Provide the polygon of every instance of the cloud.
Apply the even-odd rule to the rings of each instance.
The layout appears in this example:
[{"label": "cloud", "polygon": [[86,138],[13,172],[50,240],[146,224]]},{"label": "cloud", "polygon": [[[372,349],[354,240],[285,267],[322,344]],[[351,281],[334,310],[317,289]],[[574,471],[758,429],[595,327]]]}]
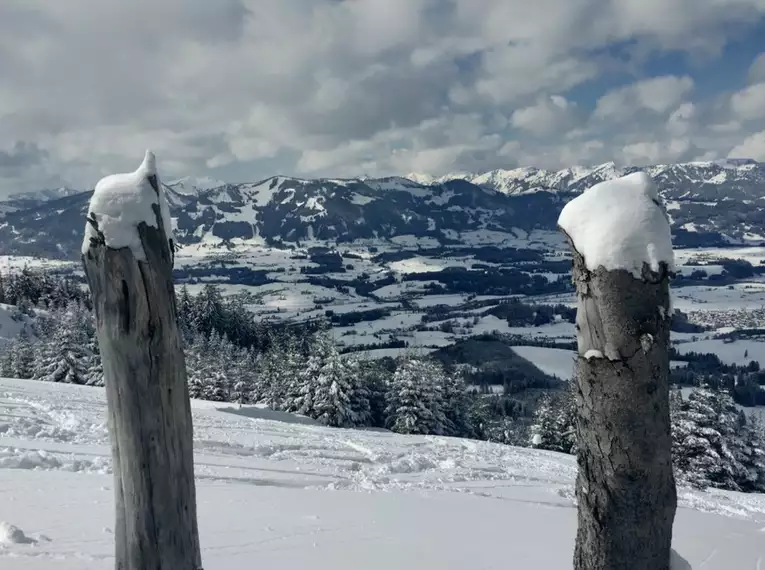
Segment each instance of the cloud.
[{"label": "cloud", "polygon": [[65,185],[57,172],[49,172],[49,155],[47,151],[41,148],[35,142],[17,141],[6,148],[0,148],[0,191],[5,187],[12,189],[16,188],[25,189],[28,182],[36,189],[61,187]]},{"label": "cloud", "polygon": [[555,132],[568,131],[572,126],[575,119],[576,105],[558,95],[540,97],[535,104],[515,110],[511,117],[511,124],[515,127],[529,132],[538,136],[548,135]]},{"label": "cloud", "polygon": [[680,105],[670,116],[667,121],[666,126],[667,130],[672,134],[678,136],[687,134],[693,127],[697,114],[695,104],[687,102]]},{"label": "cloud", "polygon": [[688,76],[677,77],[668,75],[642,80],[627,86],[612,90],[598,99],[594,115],[597,119],[623,120],[642,110],[647,110],[657,114],[665,114],[680,103],[685,96],[693,89],[694,81]]},{"label": "cloud", "polygon": [[749,68],[748,75],[748,79],[750,83],[765,82],[765,51],[756,57]]},{"label": "cloud", "polygon": [[735,93],[731,96],[730,103],[732,112],[739,118],[745,120],[753,120],[765,118],[765,82],[749,86],[742,90]]},{"label": "cloud", "polygon": [[16,172],[24,168],[37,166],[47,158],[47,152],[39,148],[37,144],[24,141],[18,141],[8,150],[4,150],[0,149],[0,172],[5,173],[12,172]]},{"label": "cloud", "polygon": [[[0,192],[27,189],[52,180],[89,188],[104,174],[133,167],[147,146],[156,150],[164,178],[208,173],[218,178],[257,179],[274,173],[341,176],[365,173],[393,174],[421,168],[435,174],[456,170],[478,170],[522,164],[556,166],[611,160],[666,160],[696,151],[723,153],[760,128],[751,121],[757,107],[739,92],[718,109],[713,102],[722,94],[697,91],[692,77],[732,39],[742,41],[765,16],[763,0],[490,0],[216,0],[178,0],[115,2],[92,0],[2,0],[0,10],[0,149],[13,149],[17,141],[25,141],[46,155],[40,164],[0,178]],[[652,78],[649,62],[672,51],[682,63]],[[754,62],[749,70],[750,88],[759,82],[762,64]],[[723,137],[705,125],[732,125]],[[691,151],[679,152],[679,141],[688,139]]]},{"label": "cloud", "polygon": [[733,148],[728,155],[729,158],[751,158],[760,161],[765,161],[765,129],[748,137],[740,144]]},{"label": "cloud", "polygon": [[690,160],[697,152],[690,140],[685,138],[674,138],[666,142],[648,141],[642,141],[629,144],[622,148],[622,157],[625,163],[632,164],[654,164],[664,162],[670,163]]}]

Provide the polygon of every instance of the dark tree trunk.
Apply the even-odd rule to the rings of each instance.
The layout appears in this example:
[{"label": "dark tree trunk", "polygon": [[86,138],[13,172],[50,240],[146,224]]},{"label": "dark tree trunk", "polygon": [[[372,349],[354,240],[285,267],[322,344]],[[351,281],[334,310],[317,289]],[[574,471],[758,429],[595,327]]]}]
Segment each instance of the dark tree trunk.
[{"label": "dark tree trunk", "polygon": [[574,560],[574,570],[669,570],[672,529],[676,508],[676,491],[671,459],[671,432],[669,412],[669,332],[670,322],[668,273],[665,265],[657,275],[644,266],[642,280],[625,271],[588,270],[580,254],[574,250],[574,277],[578,298],[577,329],[578,350],[576,395],[578,454],[579,468],[576,487],[578,506],[578,528]]},{"label": "dark tree trunk", "polygon": [[[102,239],[93,239],[83,261],[94,304],[109,412],[109,425],[112,447],[116,510],[116,570],[200,570],[201,560],[197,523],[193,457],[193,435],[185,365],[176,318],[175,296],[172,279],[173,250],[164,230],[159,210],[155,208],[158,228],[143,223],[137,227],[146,256],[146,261],[137,261],[129,248],[113,249],[106,247]],[[96,219],[89,213],[89,221],[98,231]],[[157,191],[156,179],[151,184]]]}]

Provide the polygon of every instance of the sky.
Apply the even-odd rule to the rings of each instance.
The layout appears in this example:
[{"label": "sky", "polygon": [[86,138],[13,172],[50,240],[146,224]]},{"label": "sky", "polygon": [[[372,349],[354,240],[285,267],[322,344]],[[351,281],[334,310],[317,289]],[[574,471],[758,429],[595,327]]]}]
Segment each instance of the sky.
[{"label": "sky", "polygon": [[612,161],[621,166],[735,157],[765,160],[765,0],[214,0],[1,0],[0,5],[0,194],[56,187],[92,188],[103,175],[135,169],[147,148],[154,150],[163,179],[202,175],[229,182],[255,181],[276,174],[308,177],[473,172],[521,166],[556,168]]}]

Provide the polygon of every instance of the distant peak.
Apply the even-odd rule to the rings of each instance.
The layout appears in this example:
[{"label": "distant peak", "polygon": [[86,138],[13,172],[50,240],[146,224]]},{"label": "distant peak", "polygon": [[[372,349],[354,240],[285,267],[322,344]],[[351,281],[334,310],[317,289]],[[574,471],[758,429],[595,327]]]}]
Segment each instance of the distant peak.
[{"label": "distant peak", "polygon": [[192,176],[186,176],[169,182],[166,184],[177,192],[188,194],[195,194],[199,192],[213,189],[226,185],[225,182],[205,176],[196,177]]}]

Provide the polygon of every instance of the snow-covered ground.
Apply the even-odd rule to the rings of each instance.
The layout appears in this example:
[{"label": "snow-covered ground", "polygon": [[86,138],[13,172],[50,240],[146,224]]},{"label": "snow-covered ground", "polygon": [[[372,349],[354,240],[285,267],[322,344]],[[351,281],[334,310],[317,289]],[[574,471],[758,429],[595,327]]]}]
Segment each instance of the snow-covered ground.
[{"label": "snow-covered ground", "polygon": [[[543,372],[549,375],[555,376],[563,380],[571,380],[574,376],[575,370],[576,352],[572,350],[554,348],[531,346],[512,346],[513,351],[520,356],[533,364]],[[678,368],[687,366],[687,362],[681,361],[670,361],[670,368]]]},{"label": "snow-covered ground", "polygon": [[693,342],[678,343],[674,345],[680,354],[685,354],[689,352],[704,353],[715,353],[725,365],[733,365],[746,366],[752,361],[757,361],[761,366],[765,366],[765,341],[750,339],[741,339],[734,342],[725,342],[721,339],[706,339]]},{"label": "snow-covered ground", "polygon": [[569,380],[573,377],[576,355],[575,351],[560,349],[530,346],[512,346],[514,352],[523,358],[531,362],[544,373],[550,375],[555,376],[564,380]]},{"label": "snow-covered ground", "polygon": [[[330,429],[316,426],[307,420],[256,408],[193,402],[200,529],[205,570],[236,570],[253,567],[287,570],[304,568],[388,570],[393,567],[449,570],[522,568],[546,570],[570,569],[577,514],[573,500],[575,458],[553,453],[450,438],[401,436],[385,432]],[[99,570],[113,567],[113,494],[104,395],[101,389],[4,379],[0,381],[0,522],[0,567],[4,570]],[[765,496],[721,492],[707,493],[680,489],[680,503],[674,531],[674,548],[696,568],[707,570],[761,569],[765,563]]]}]

